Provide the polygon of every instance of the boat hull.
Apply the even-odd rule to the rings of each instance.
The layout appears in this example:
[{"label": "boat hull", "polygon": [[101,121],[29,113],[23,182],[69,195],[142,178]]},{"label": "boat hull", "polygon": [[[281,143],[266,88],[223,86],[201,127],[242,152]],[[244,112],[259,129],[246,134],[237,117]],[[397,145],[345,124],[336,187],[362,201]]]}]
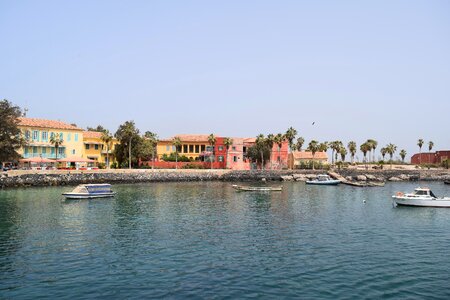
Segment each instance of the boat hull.
[{"label": "boat hull", "polygon": [[404,206],[426,207],[437,207],[450,208],[450,198],[434,199],[411,199],[393,196],[394,201],[397,205]]},{"label": "boat hull", "polygon": [[61,195],[65,196],[66,199],[84,199],[101,198],[114,197],[116,193],[114,192],[110,193],[102,193],[90,194],[72,193],[64,193]]},{"label": "boat hull", "polygon": [[313,181],[306,181],[306,184],[315,185],[337,185],[342,182],[339,180],[335,180],[321,181],[317,181],[311,180]]},{"label": "boat hull", "polygon": [[282,191],[282,187],[255,187],[245,186],[233,185],[232,187],[238,191],[257,191],[261,192],[278,191]]}]

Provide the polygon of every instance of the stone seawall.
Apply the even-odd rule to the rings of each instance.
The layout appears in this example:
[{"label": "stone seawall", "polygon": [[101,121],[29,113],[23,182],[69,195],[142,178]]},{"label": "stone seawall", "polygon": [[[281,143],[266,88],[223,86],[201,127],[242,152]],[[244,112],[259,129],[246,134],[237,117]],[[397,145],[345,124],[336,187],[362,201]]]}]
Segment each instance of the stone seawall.
[{"label": "stone seawall", "polygon": [[[220,170],[117,170],[102,170],[98,171],[81,172],[79,171],[22,172],[10,173],[4,172],[0,174],[0,188],[4,188],[34,186],[44,186],[75,185],[83,183],[127,183],[150,182],[199,181],[228,181],[232,182],[245,181],[256,181],[265,180],[270,181],[293,180],[302,181],[313,178],[318,174],[324,173],[324,171],[300,170],[288,171],[290,170],[278,171],[242,171]],[[416,170],[412,171],[404,170],[380,170],[372,171],[350,170],[342,170],[337,172],[345,177],[354,180],[370,180],[370,178],[375,178],[380,181],[391,180],[389,181],[424,180],[434,180],[439,181],[450,180],[450,172],[447,170]]]}]

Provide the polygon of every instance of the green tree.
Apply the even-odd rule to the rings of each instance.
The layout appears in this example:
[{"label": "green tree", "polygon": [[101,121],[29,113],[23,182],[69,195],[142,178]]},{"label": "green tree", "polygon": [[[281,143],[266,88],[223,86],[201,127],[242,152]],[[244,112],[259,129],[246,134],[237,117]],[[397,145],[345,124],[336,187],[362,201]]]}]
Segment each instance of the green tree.
[{"label": "green tree", "polygon": [[[98,127],[87,127],[87,131],[103,132],[109,131],[101,125],[96,126]],[[73,124],[71,124],[75,126],[77,125]]]},{"label": "green tree", "polygon": [[337,157],[341,148],[343,147],[343,143],[342,142],[337,140],[338,141],[335,141],[331,142],[329,146],[332,150],[332,164],[334,164],[336,160],[337,162]]},{"label": "green tree", "polygon": [[367,142],[370,146],[371,149],[373,153],[372,154],[372,162],[376,161],[375,160],[375,149],[377,148],[378,144],[378,142],[376,140],[372,139],[368,139]]},{"label": "green tree", "polygon": [[[262,143],[256,144],[255,142],[255,144],[247,149],[246,156],[249,159],[253,162],[255,162],[258,164],[263,165],[264,161],[266,161],[270,156],[270,151],[268,147],[267,143]],[[262,151],[262,156],[261,154]]]},{"label": "green tree", "polygon": [[212,151],[212,156],[211,154],[210,159],[211,164],[210,166],[212,170],[213,168],[213,163],[215,160],[215,149],[216,140],[217,140],[213,133],[208,136],[208,143],[212,146],[213,150]]},{"label": "green tree", "polygon": [[146,131],[144,135],[145,139],[146,139],[149,141],[151,148],[151,155],[152,165],[152,169],[154,169],[154,163],[157,147],[157,143],[159,142],[158,135],[155,133],[148,131]]},{"label": "green tree", "polygon": [[419,147],[419,165],[421,165],[421,149],[424,143],[424,140],[423,139],[419,139],[417,143],[417,144]]},{"label": "green tree", "polygon": [[302,151],[302,147],[303,147],[305,141],[303,137],[299,137],[298,139],[297,137],[296,147],[297,151]]},{"label": "green tree", "polygon": [[178,160],[178,152],[179,152],[182,145],[181,139],[178,137],[174,137],[172,140],[172,145],[175,146],[175,150],[176,164],[176,169],[178,168],[178,164],[177,166]]},{"label": "green tree", "polygon": [[402,149],[399,154],[400,154],[400,155],[402,159],[403,164],[404,162],[404,160],[407,154],[406,150]]},{"label": "green tree", "polygon": [[353,164],[354,162],[354,158],[357,151],[357,146],[356,142],[352,141],[350,141],[347,146],[351,156],[351,163]]},{"label": "green tree", "polygon": [[229,137],[225,137],[227,138],[224,138],[224,144],[226,148],[226,168],[229,168],[229,159],[228,155],[230,146],[232,146],[233,142],[233,139]]},{"label": "green tree", "polygon": [[329,146],[328,142],[325,141],[325,142],[320,143],[319,146],[319,151],[322,152],[326,152],[328,150]]},{"label": "green tree", "polygon": [[429,140],[428,147],[430,153],[433,148],[434,144],[431,140],[430,142]]},{"label": "green tree", "polygon": [[134,155],[132,155],[132,149],[133,139],[136,143],[136,146],[138,146],[138,142],[139,142],[141,138],[139,134],[139,130],[136,127],[134,121],[126,121],[124,124],[120,125],[118,129],[115,134],[115,135],[119,142],[122,146],[122,151],[128,147],[128,155],[124,155],[128,157],[128,166],[130,170],[132,166],[132,159],[137,165],[138,157],[138,147],[135,147]]},{"label": "green tree", "polygon": [[313,171],[315,169],[314,164],[315,160],[315,156],[316,152],[321,151],[320,147],[321,145],[318,141],[314,140],[313,140],[308,144],[308,148],[307,150],[311,151],[313,159],[312,166]]},{"label": "green tree", "polygon": [[277,144],[278,148],[279,167],[280,168],[282,168],[281,161],[281,150],[283,142],[285,138],[283,134],[279,133],[274,137],[274,142]]},{"label": "green tree", "polygon": [[345,147],[341,147],[339,150],[339,154],[341,155],[341,161],[344,162],[345,160],[346,154],[347,156],[347,151]]},{"label": "green tree", "polygon": [[365,143],[364,143],[360,145],[360,149],[364,156],[364,162],[366,166],[366,170],[368,166],[367,165],[367,160],[366,156],[369,151],[370,153],[371,147],[367,142]]},{"label": "green tree", "polygon": [[272,134],[268,134],[268,135],[265,141],[270,150],[270,155],[269,159],[270,163],[270,169],[273,169],[272,156],[273,146],[275,142],[275,136]]},{"label": "green tree", "polygon": [[107,154],[106,163],[107,169],[111,168],[110,167],[109,153],[113,139],[113,137],[110,133],[109,130],[106,129],[106,130],[102,132],[101,138],[102,142],[106,145],[106,156]]},{"label": "green tree", "polygon": [[54,133],[52,133],[49,140],[50,144],[51,144],[55,147],[55,151],[56,155],[55,158],[57,162],[58,156],[58,150],[59,148],[63,143],[64,142],[62,136],[61,138],[60,133],[52,134]]},{"label": "green tree", "polygon": [[289,148],[292,153],[294,146],[293,142],[297,134],[297,130],[292,127],[291,127],[286,131],[285,135],[284,135],[286,140],[287,140],[289,144]]},{"label": "green tree", "polygon": [[397,149],[397,146],[391,143],[386,146],[387,153],[390,155],[390,160],[391,168],[392,170],[392,166],[393,156]]},{"label": "green tree", "polygon": [[[268,146],[266,142],[266,139],[263,134],[259,134],[256,139],[256,146],[259,151],[261,159],[261,169],[264,170],[264,150],[265,146]],[[270,151],[269,152],[270,154]]]},{"label": "green tree", "polygon": [[387,150],[386,147],[384,147],[380,149],[380,151],[382,155],[383,161],[385,160],[385,155],[387,154]]},{"label": "green tree", "polygon": [[19,119],[22,115],[21,109],[10,102],[5,99],[0,102],[0,163],[3,162],[15,160],[21,158],[17,151],[21,147],[26,145],[25,139],[24,139],[18,126],[20,119]]}]

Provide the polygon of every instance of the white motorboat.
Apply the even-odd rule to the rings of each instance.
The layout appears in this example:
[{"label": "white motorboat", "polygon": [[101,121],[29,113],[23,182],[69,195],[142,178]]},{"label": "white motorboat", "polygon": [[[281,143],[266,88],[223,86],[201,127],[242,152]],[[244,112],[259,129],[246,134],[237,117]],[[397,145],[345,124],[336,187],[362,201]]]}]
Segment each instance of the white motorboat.
[{"label": "white motorboat", "polygon": [[419,188],[414,189],[414,193],[407,193],[397,192],[396,195],[392,196],[393,200],[397,205],[406,206],[410,206],[433,207],[450,207],[450,197],[438,197],[428,188]]},{"label": "white motorboat", "polygon": [[78,186],[71,192],[61,194],[68,199],[83,199],[94,198],[113,197],[116,193],[112,191],[110,184],[83,184]]},{"label": "white motorboat", "polygon": [[332,179],[329,175],[324,174],[316,176],[318,177],[315,178],[317,179],[306,181],[306,184],[323,185],[336,185],[342,182],[339,180]]}]

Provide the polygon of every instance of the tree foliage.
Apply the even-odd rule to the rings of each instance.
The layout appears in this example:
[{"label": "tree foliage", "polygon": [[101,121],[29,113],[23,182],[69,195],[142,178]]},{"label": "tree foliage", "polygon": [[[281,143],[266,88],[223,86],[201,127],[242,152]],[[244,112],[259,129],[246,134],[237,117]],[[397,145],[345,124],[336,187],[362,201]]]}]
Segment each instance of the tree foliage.
[{"label": "tree foliage", "polygon": [[21,146],[25,145],[25,141],[22,136],[19,127],[18,129],[19,119],[22,115],[21,109],[5,99],[0,102],[0,162],[4,161],[11,161],[20,158],[20,155],[16,152]]},{"label": "tree foliage", "polygon": [[119,143],[115,149],[114,153],[120,167],[126,167],[126,163],[128,159],[128,165],[129,167],[138,165],[141,138],[139,134],[139,131],[136,127],[134,121],[126,121],[124,124],[120,125],[118,129],[115,134],[115,136],[119,142]]}]

